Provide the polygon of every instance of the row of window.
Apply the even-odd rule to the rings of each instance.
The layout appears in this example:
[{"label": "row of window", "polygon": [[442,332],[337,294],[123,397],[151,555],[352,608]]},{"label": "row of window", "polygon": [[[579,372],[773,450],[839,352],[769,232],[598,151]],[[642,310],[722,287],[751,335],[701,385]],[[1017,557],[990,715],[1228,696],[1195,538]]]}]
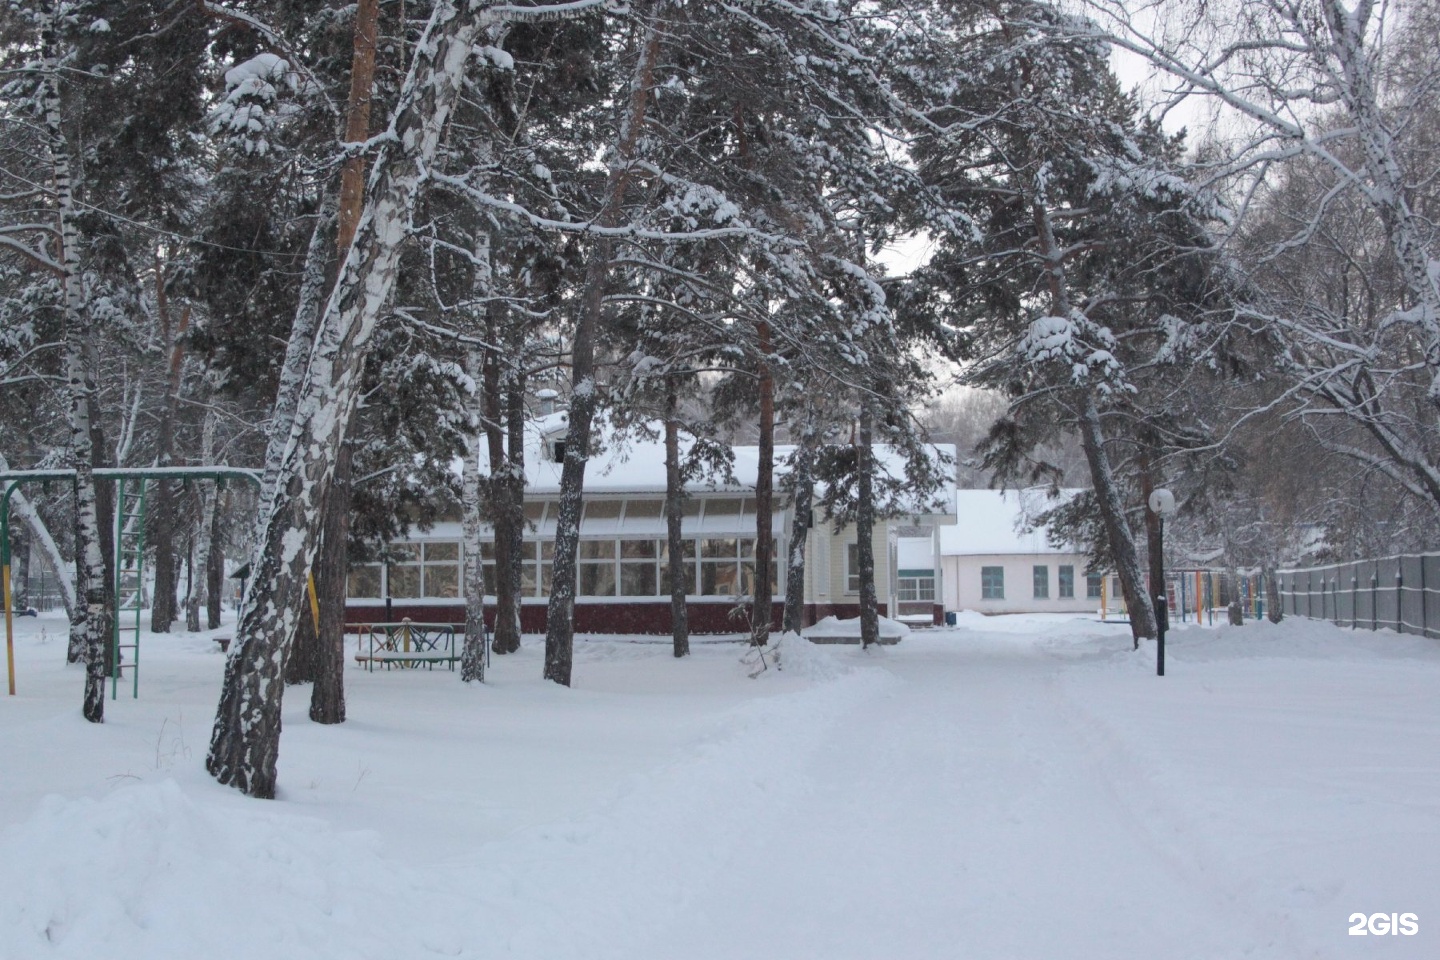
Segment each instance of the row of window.
[{"label": "row of window", "polygon": [[[660,499],[591,499],[584,502],[582,522],[611,521],[652,521],[664,516],[664,501]],[[755,500],[747,497],[691,497],[683,501],[682,516],[688,520],[707,518],[723,518],[730,520],[743,517],[753,524],[755,517]],[[525,500],[524,510],[527,520],[536,524],[557,522],[559,501]]]},{"label": "row of window", "polygon": [[[461,585],[461,543],[452,541],[391,545],[388,562],[353,565],[348,580],[348,597],[368,599],[457,599],[463,596]],[[652,539],[580,540],[577,555],[577,595],[594,597],[649,597],[670,595],[668,541]],[[741,596],[753,593],[755,539],[718,537],[684,541],[687,595],[712,596]],[[521,565],[522,596],[547,597],[553,585],[554,541],[525,541]],[[480,550],[487,591],[493,592],[495,570],[493,542],[485,541]],[[771,592],[778,590],[775,563],[771,560]]]},{"label": "row of window", "polygon": [[[981,586],[982,600],[1005,600],[1005,569],[1001,566],[982,566],[981,571]],[[1037,599],[1050,599],[1049,565],[1033,565],[1032,570],[1032,598]],[[1073,565],[1059,565],[1058,570],[1058,599],[1073,599],[1075,595],[1075,569]],[[1100,599],[1102,574],[1086,574],[1086,599]]]}]

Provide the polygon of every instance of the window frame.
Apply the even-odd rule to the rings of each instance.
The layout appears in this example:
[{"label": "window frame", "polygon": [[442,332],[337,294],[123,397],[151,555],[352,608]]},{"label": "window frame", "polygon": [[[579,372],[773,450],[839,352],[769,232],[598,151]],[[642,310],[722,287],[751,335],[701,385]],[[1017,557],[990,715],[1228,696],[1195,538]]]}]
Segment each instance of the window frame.
[{"label": "window frame", "polygon": [[1058,599],[1065,600],[1073,600],[1075,596],[1075,568],[1073,564],[1063,564],[1057,566],[1058,589],[1057,594]]},{"label": "window frame", "polygon": [[982,565],[980,569],[981,577],[981,600],[1005,600],[1004,592],[1005,570],[1004,565]]}]

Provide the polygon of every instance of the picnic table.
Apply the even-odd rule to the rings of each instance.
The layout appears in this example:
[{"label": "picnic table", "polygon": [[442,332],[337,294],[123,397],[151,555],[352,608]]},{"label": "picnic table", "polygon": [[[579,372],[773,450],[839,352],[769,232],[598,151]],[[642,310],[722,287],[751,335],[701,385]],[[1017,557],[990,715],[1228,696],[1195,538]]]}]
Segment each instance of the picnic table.
[{"label": "picnic table", "polygon": [[[452,672],[462,653],[456,642],[457,631],[455,623],[422,623],[405,619],[397,623],[380,623],[363,625],[357,643],[356,661],[372,672],[377,663],[389,668],[413,669],[423,666],[430,670],[436,663],[444,663]],[[458,633],[463,637],[463,628]]]}]

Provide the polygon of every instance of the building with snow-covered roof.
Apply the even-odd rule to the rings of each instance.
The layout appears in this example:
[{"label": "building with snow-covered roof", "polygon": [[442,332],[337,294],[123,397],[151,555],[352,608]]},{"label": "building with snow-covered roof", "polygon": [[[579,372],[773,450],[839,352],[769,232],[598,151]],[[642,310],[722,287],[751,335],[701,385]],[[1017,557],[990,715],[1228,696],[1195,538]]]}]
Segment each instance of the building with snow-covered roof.
[{"label": "building with snow-covered roof", "polygon": [[1100,609],[1102,586],[1100,577],[1088,575],[1084,552],[1073,544],[1051,545],[1047,529],[1034,519],[1080,491],[1064,489],[1056,500],[1040,489],[998,491],[985,489],[956,491],[956,524],[939,528],[944,607],[948,610],[973,610],[984,613],[1077,612]]},{"label": "building with snow-covered roof", "polygon": [[[599,420],[585,478],[575,609],[576,630],[594,633],[667,633],[671,630],[668,543],[664,512],[665,458],[659,430],[639,430],[622,439]],[[683,524],[689,585],[687,596],[689,627],[695,633],[727,633],[748,630],[744,604],[753,591],[758,447],[735,446],[731,477],[693,482],[688,488]],[[347,602],[347,621],[353,624],[397,621],[458,622],[464,619],[462,567],[465,551],[460,519],[453,516],[386,546],[384,561],[352,565]],[[938,529],[954,517],[925,503],[887,504],[898,516],[875,522],[876,586],[881,614],[938,622],[943,615],[934,590],[939,554]],[[561,470],[569,417],[563,409],[537,417],[527,431],[522,630],[543,632],[551,584]],[[856,533],[852,526],[836,530],[818,517],[806,540],[805,624],[830,616],[851,617],[859,615]],[[772,623],[778,627],[782,614],[793,509],[777,493],[771,526],[774,542]],[[877,469],[900,476],[901,459],[886,447],[875,448]],[[488,529],[481,547],[486,583],[494,583],[493,548]],[[917,564],[930,574],[927,589],[920,589],[912,573]],[[776,446],[777,475],[793,447]],[[954,447],[940,446],[935,454],[954,457]],[[482,454],[481,474],[488,473],[488,459]],[[936,495],[947,503],[951,490]]]}]

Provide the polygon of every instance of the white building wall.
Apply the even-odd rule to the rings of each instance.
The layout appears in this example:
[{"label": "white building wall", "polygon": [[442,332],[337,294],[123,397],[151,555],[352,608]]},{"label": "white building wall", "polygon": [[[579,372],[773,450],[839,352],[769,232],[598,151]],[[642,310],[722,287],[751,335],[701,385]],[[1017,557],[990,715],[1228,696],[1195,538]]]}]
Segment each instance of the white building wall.
[{"label": "white building wall", "polygon": [[[988,614],[1044,612],[1064,613],[1098,611],[1099,601],[1086,598],[1085,560],[1082,554],[1049,554],[1003,555],[951,555],[942,557],[944,605],[947,611],[973,610]],[[982,567],[999,566],[1004,570],[1004,600],[982,598]],[[1058,569],[1063,564],[1075,568],[1075,598],[1060,599]],[[1036,564],[1048,567],[1049,598],[1036,598],[1033,594],[1033,568]]]}]

